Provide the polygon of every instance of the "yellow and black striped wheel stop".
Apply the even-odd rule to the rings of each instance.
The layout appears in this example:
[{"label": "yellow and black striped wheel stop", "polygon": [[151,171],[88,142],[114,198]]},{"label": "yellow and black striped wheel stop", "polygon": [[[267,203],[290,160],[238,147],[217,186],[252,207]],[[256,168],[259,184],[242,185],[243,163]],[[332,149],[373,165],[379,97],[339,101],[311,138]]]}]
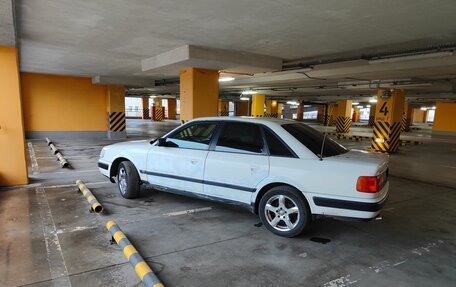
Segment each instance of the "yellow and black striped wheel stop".
[{"label": "yellow and black striped wheel stop", "polygon": [[164,286],[149,266],[144,260],[122,231],[115,221],[109,221],[106,225],[107,230],[109,231],[113,239],[122,250],[124,255],[133,267],[136,273],[146,287],[164,287]]},{"label": "yellow and black striped wheel stop", "polygon": [[78,179],[75,184],[79,187],[78,188],[82,193],[87,200],[90,206],[92,211],[99,214],[99,213],[103,212],[103,208],[102,206],[95,197],[92,193],[87,187],[82,180]]},{"label": "yellow and black striped wheel stop", "polygon": [[125,113],[123,112],[110,112],[112,113],[108,113],[108,122],[109,130],[115,132],[121,132],[125,131],[126,127]]},{"label": "yellow and black striped wheel stop", "polygon": [[340,116],[336,118],[336,129],[337,133],[347,133],[350,131],[350,127],[351,121],[350,117],[346,117]]}]

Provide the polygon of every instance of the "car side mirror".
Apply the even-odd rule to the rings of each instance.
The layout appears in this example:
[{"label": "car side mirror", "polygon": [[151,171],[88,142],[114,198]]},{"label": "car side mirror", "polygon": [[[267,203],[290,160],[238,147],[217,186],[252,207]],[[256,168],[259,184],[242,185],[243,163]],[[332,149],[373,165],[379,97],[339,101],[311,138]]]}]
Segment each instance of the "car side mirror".
[{"label": "car side mirror", "polygon": [[166,138],[159,138],[158,141],[157,146],[165,146],[167,145]]}]

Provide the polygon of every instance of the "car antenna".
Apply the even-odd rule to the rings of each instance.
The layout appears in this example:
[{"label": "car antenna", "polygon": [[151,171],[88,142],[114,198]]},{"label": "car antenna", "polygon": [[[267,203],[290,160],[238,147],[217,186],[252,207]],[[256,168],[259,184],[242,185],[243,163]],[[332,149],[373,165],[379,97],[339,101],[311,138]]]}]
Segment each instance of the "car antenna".
[{"label": "car antenna", "polygon": [[319,158],[321,162],[323,160],[323,156],[324,146],[327,135],[327,131],[329,124],[330,121],[328,117],[328,105],[326,105],[325,116],[326,125],[325,128],[324,135],[323,139],[320,153],[320,157]]}]

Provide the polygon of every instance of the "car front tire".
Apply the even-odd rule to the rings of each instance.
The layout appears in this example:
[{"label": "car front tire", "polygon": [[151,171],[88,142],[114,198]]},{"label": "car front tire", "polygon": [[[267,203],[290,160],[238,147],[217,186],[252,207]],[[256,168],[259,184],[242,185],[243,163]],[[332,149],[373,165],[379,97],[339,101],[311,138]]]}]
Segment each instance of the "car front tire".
[{"label": "car front tire", "polygon": [[128,161],[124,161],[119,164],[117,176],[117,183],[121,196],[128,199],[133,199],[139,197],[140,186],[140,182],[139,175],[135,167],[132,162]]},{"label": "car front tire", "polygon": [[260,201],[259,208],[259,215],[262,222],[268,230],[279,236],[288,237],[295,237],[302,233],[310,224],[310,209],[303,196],[299,194],[299,191],[292,187],[288,186],[277,186],[266,192]]}]

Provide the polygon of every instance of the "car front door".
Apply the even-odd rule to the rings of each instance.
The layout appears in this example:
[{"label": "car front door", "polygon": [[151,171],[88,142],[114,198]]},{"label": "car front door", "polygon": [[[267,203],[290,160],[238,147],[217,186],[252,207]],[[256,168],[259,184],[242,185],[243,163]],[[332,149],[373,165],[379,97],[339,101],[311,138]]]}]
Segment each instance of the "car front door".
[{"label": "car front door", "polygon": [[187,125],[166,137],[166,143],[160,146],[157,142],[149,151],[147,162],[147,177],[150,184],[178,191],[191,192],[201,194],[203,193],[203,184],[204,166],[211,140],[217,125],[215,122],[200,122]]},{"label": "car front door", "polygon": [[266,152],[262,134],[260,127],[256,124],[237,122],[224,122],[217,140],[207,157],[204,173],[204,193],[210,196],[226,200],[249,204],[251,200],[251,196],[259,182],[268,176],[269,170],[269,160]]}]

